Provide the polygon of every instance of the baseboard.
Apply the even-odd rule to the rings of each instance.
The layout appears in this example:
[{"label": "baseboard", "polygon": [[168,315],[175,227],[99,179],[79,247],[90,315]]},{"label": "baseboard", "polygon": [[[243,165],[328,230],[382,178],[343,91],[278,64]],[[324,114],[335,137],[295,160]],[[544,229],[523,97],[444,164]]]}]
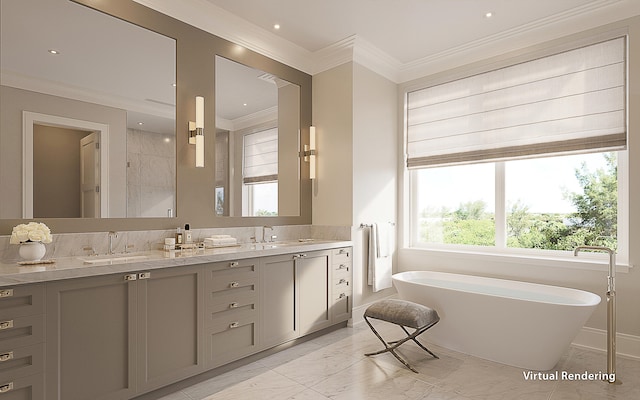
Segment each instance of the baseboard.
[{"label": "baseboard", "polygon": [[[572,344],[575,346],[606,352],[607,342],[607,334],[606,330],[597,329],[588,327],[583,327],[574,340]],[[631,359],[640,360],[640,337],[622,333],[617,333],[616,338],[616,354],[619,356],[626,357]]]}]

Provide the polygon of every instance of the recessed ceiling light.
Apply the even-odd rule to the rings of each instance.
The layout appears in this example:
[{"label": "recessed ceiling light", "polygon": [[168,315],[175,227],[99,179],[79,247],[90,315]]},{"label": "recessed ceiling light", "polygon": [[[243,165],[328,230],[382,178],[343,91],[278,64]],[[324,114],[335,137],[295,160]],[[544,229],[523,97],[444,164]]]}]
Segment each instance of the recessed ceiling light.
[{"label": "recessed ceiling light", "polygon": [[50,49],[47,51],[51,54],[56,55],[60,54],[60,52],[54,49]]},{"label": "recessed ceiling light", "polygon": [[175,83],[170,84],[174,87],[177,87],[177,84]]},{"label": "recessed ceiling light", "polygon": [[493,13],[491,12],[486,12],[485,14],[485,18],[491,18],[493,15]]},{"label": "recessed ceiling light", "polygon": [[274,24],[273,28],[276,30],[279,30],[280,29],[280,25],[278,24]]},{"label": "recessed ceiling light", "polygon": [[243,106],[247,106],[247,103],[243,103]]},{"label": "recessed ceiling light", "polygon": [[145,123],[141,122],[136,123],[140,126],[145,125],[143,124]]}]

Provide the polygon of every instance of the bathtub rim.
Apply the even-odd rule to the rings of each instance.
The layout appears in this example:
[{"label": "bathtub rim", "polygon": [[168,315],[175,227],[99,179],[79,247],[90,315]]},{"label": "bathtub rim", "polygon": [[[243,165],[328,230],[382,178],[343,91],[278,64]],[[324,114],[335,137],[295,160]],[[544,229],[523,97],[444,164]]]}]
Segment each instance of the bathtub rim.
[{"label": "bathtub rim", "polygon": [[[411,284],[427,286],[449,291],[462,292],[507,299],[515,301],[532,302],[536,303],[558,305],[572,307],[594,307],[599,305],[602,301],[602,297],[598,294],[580,289],[517,280],[511,279],[490,277],[452,272],[448,272],[429,270],[412,270],[399,272],[392,275],[392,281],[395,282],[396,280]],[[413,281],[405,278],[406,276],[415,275],[425,275],[428,274],[435,274],[441,277],[461,277],[465,279],[479,280],[482,282],[487,282],[498,283],[500,287],[511,287],[515,284],[520,287],[525,288],[542,288],[545,292],[571,300],[570,302],[562,303],[537,299],[533,299],[489,293],[483,291],[463,290]],[[577,296],[566,296],[567,293],[575,294]]]}]

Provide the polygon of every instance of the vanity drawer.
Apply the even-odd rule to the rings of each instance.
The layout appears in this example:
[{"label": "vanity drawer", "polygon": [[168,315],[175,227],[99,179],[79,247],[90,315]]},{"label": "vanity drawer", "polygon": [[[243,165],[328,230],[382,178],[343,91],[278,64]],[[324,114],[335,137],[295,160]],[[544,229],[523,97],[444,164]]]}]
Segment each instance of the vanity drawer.
[{"label": "vanity drawer", "polygon": [[44,344],[39,344],[16,348],[3,348],[0,351],[0,382],[10,381],[13,379],[41,373],[44,371]]},{"label": "vanity drawer", "polygon": [[[243,291],[255,291],[258,280],[258,274],[251,272],[242,273],[231,275],[220,276],[206,284],[207,292],[212,296],[217,296],[229,291],[235,291],[239,293]],[[221,293],[215,293],[217,292],[223,292]]]},{"label": "vanity drawer", "polygon": [[345,277],[350,278],[352,275],[352,266],[351,262],[343,262],[345,263],[333,264],[332,269],[332,276],[333,278],[340,277]]},{"label": "vanity drawer", "polygon": [[23,316],[35,315],[44,313],[44,285],[39,284],[0,288],[0,320],[3,320]]},{"label": "vanity drawer", "polygon": [[236,315],[226,315],[223,317],[215,319],[208,324],[206,337],[207,363],[209,367],[218,366],[243,357],[257,351],[258,346],[257,323],[257,313],[254,311],[240,313]]},{"label": "vanity drawer", "polygon": [[226,311],[241,310],[249,308],[255,309],[258,296],[254,291],[250,293],[238,293],[234,291],[228,291],[229,293],[224,292],[224,295],[210,298],[210,302],[208,303],[206,308],[208,313],[213,314],[221,313]]},{"label": "vanity drawer", "polygon": [[0,399],[5,400],[39,400],[44,399],[44,374],[38,374],[26,377],[22,377],[13,379],[0,381]]},{"label": "vanity drawer", "polygon": [[6,319],[0,320],[0,348],[4,349],[15,348],[43,342],[44,340],[44,315],[30,316]]},{"label": "vanity drawer", "polygon": [[351,318],[352,314],[352,290],[344,290],[346,291],[336,292],[332,295],[331,314],[332,322],[335,323],[345,321]]},{"label": "vanity drawer", "polygon": [[349,277],[334,277],[333,282],[332,293],[337,293],[345,291],[350,291],[351,289],[351,281]]},{"label": "vanity drawer", "polygon": [[207,268],[207,279],[217,276],[221,274],[223,275],[226,273],[233,273],[239,271],[257,271],[258,259],[244,259],[242,260],[234,260],[225,262],[221,262],[210,264]]},{"label": "vanity drawer", "polygon": [[351,248],[341,248],[339,249],[334,249],[332,252],[332,264],[337,264],[351,262],[352,258],[352,252]]}]

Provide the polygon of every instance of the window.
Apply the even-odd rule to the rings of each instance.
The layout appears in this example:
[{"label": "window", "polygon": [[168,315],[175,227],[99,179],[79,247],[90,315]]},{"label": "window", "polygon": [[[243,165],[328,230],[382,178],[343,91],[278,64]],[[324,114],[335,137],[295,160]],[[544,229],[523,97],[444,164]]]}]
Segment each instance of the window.
[{"label": "window", "polygon": [[412,190],[414,197],[412,208],[413,245],[418,247],[469,246],[504,250],[523,249],[570,251],[578,245],[602,245],[619,249],[618,226],[618,192],[618,158],[627,154],[617,152],[593,153],[457,166],[417,169],[411,172]]},{"label": "window", "polygon": [[626,38],[621,37],[566,51],[407,93],[407,166],[410,171],[411,246],[448,249],[471,247],[479,251],[522,252],[566,252],[578,245],[604,245],[626,251],[626,225],[628,204],[625,199],[627,164],[626,141],[627,133],[626,114]]}]

